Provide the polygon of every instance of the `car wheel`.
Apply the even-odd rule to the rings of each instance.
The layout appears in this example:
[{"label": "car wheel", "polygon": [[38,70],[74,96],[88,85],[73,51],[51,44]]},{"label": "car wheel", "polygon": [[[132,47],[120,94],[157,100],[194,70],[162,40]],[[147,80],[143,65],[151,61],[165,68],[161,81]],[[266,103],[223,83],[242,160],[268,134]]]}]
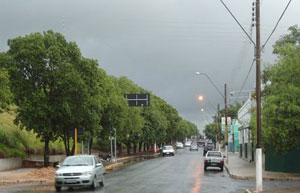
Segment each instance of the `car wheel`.
[{"label": "car wheel", "polygon": [[55,190],[58,192],[60,192],[62,187],[60,186],[55,186]]},{"label": "car wheel", "polygon": [[95,178],[94,178],[92,183],[90,187],[92,190],[95,190],[97,186]]},{"label": "car wheel", "polygon": [[163,152],[162,156],[164,157],[165,155]]},{"label": "car wheel", "polygon": [[104,177],[103,177],[101,182],[99,183],[100,187],[104,187]]},{"label": "car wheel", "polygon": [[172,155],[173,156],[175,156],[174,152]]},{"label": "car wheel", "polygon": [[204,167],[204,171],[207,171],[207,167],[205,165]]},{"label": "car wheel", "polygon": [[223,167],[224,169],[223,165],[220,169],[222,170],[220,171],[223,171]]}]

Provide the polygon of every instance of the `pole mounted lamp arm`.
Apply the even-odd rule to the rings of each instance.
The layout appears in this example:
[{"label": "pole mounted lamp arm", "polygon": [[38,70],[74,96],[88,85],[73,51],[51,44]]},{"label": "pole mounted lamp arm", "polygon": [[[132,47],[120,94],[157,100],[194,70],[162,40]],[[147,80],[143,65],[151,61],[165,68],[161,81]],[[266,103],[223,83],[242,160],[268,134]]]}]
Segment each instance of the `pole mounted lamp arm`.
[{"label": "pole mounted lamp arm", "polygon": [[221,91],[218,89],[214,83],[206,73],[198,72],[196,72],[196,75],[202,75],[206,76],[211,83],[222,97],[224,99],[225,98]]}]

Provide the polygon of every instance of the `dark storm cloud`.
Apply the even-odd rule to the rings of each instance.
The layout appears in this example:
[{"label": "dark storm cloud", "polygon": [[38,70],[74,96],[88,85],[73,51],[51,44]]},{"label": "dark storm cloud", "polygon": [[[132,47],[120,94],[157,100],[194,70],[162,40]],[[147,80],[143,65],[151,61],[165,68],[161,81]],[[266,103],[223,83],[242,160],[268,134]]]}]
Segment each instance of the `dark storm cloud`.
[{"label": "dark storm cloud", "polygon": [[[143,87],[155,93],[177,108],[181,116],[197,124],[201,130],[204,124],[211,120],[209,116],[213,115],[219,102],[223,109],[223,99],[205,77],[195,75],[196,71],[207,72],[222,92],[226,82],[230,91],[239,90],[250,66],[253,56],[253,47],[245,36],[218,0],[95,0],[53,0],[49,1],[43,0],[1,0],[0,5],[0,50],[4,52],[7,48],[6,43],[9,38],[50,29],[63,33],[68,40],[77,42],[85,57],[98,59],[101,67],[111,74],[118,76],[125,75]],[[266,39],[277,20],[287,1],[277,0],[264,0],[262,4],[262,39]],[[283,34],[290,25],[298,24],[297,15],[300,10],[300,1],[294,1],[282,21],[279,27],[266,48],[263,57],[263,62],[272,62],[275,58],[271,55],[272,45],[279,36]],[[251,4],[254,0],[224,0],[249,32],[251,19]],[[254,68],[244,89],[253,89],[255,76],[254,77]],[[205,100],[201,103],[196,99],[199,94],[205,95]],[[205,114],[200,112],[201,107],[206,110]]]}]

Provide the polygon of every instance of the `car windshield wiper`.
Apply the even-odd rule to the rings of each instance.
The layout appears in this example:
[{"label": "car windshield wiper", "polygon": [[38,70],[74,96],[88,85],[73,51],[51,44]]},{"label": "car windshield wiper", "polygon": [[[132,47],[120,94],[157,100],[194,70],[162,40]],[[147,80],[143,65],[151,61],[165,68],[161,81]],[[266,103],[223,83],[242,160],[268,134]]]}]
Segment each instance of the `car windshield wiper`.
[{"label": "car windshield wiper", "polygon": [[64,166],[72,166],[67,164],[65,165],[61,165]]}]

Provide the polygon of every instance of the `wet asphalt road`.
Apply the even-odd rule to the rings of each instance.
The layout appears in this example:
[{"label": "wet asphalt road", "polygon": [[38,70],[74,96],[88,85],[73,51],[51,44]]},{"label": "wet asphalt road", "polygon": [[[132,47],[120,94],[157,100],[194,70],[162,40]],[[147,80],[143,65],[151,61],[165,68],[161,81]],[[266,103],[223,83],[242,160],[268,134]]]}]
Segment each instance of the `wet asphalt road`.
[{"label": "wet asphalt road", "polygon": [[[217,168],[204,172],[202,150],[191,152],[187,149],[177,151],[175,157],[159,157],[159,158],[132,163],[117,170],[111,172],[105,176],[105,186],[102,188],[98,188],[94,191],[87,189],[74,189],[76,190],[63,189],[62,192],[79,192],[120,193],[237,193],[244,192],[245,189],[255,187],[255,181],[238,180],[232,179],[229,177],[225,170],[222,172]],[[54,188],[52,184],[16,184],[12,185],[0,186],[0,192],[28,193],[26,192],[47,193],[54,193]],[[289,187],[294,187],[299,186],[299,182],[264,182],[264,188]]]}]

